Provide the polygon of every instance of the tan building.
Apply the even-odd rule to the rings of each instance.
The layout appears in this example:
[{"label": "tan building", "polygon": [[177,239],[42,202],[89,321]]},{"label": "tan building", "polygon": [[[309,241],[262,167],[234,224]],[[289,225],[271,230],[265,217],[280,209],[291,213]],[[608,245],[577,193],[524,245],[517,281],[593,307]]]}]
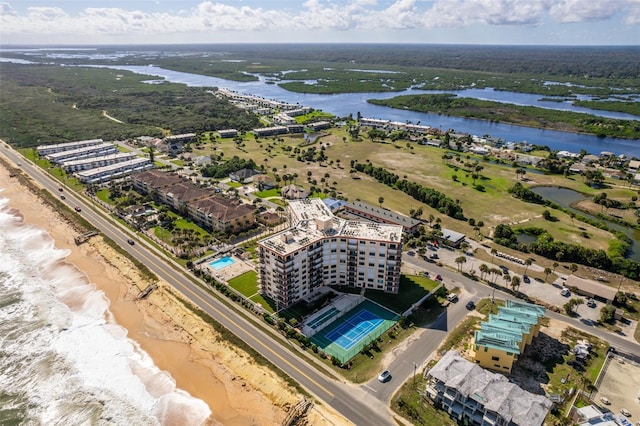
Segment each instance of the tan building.
[{"label": "tan building", "polygon": [[402,226],[387,225],[358,221],[349,221],[334,216],[326,205],[319,199],[291,201],[289,205],[290,229],[258,242],[260,257],[260,292],[275,301],[281,307],[285,307],[302,300],[312,299],[323,285],[340,285],[380,290],[390,293],[397,293],[399,289],[402,246]]},{"label": "tan building", "polygon": [[151,170],[131,176],[134,189],[143,194],[151,194],[155,201],[167,205],[184,216],[190,218],[204,228],[230,233],[234,233],[254,226],[256,220],[254,213],[256,209],[253,205],[244,203],[236,199],[231,199],[215,194],[214,190],[201,188],[194,184],[190,180],[181,177],[174,173],[168,173],[157,170]]}]

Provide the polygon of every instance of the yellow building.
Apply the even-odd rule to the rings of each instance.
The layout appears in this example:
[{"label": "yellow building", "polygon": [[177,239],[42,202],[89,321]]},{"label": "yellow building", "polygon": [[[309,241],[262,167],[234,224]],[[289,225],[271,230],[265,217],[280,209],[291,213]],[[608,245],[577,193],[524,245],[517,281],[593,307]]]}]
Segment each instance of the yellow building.
[{"label": "yellow building", "polygon": [[510,373],[514,363],[525,349],[539,333],[542,318],[544,318],[545,309],[541,306],[515,301],[506,301],[506,306],[499,308],[498,314],[491,314],[486,322],[482,322],[480,330],[475,332],[471,355],[472,359],[483,368]]}]

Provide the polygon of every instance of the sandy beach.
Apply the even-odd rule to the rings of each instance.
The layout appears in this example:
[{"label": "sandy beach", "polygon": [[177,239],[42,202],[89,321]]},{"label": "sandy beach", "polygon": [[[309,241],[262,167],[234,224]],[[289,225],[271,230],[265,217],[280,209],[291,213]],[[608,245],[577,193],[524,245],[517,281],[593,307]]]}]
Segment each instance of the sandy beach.
[{"label": "sandy beach", "polygon": [[[25,222],[45,229],[51,235],[58,249],[68,249],[70,253],[66,260],[85,273],[90,281],[107,295],[113,320],[128,330],[128,336],[150,355],[159,368],[170,373],[179,388],[206,402],[213,413],[206,424],[243,425],[268,425],[281,424],[289,406],[298,402],[303,397],[269,369],[256,364],[249,355],[220,338],[217,332],[188,310],[173,295],[177,292],[164,282],[158,282],[159,288],[144,301],[135,301],[135,295],[148,285],[131,263],[103,242],[100,236],[92,237],[87,243],[77,246],[73,238],[79,233],[73,229],[51,208],[9,175],[9,171],[0,163],[1,196],[10,200],[10,206],[20,212]],[[309,424],[349,424],[328,408],[316,405],[309,418]],[[184,419],[176,419],[172,424],[184,424]]]}]

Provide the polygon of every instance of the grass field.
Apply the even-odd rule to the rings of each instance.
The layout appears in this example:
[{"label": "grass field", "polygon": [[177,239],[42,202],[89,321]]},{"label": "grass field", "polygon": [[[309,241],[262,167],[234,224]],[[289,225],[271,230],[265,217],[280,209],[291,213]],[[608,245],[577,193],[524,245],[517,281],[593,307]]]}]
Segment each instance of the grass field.
[{"label": "grass field", "polygon": [[254,271],[248,271],[240,275],[229,280],[228,283],[230,286],[245,296],[250,297],[258,293],[257,277],[257,273]]},{"label": "grass field", "polygon": [[414,275],[402,275],[400,282],[400,289],[397,295],[387,293],[377,290],[367,290],[365,294],[366,297],[386,307],[394,312],[401,314],[411,307],[411,306],[438,286],[438,283],[426,277]]},{"label": "grass field", "polygon": [[[609,233],[571,219],[569,215],[559,211],[552,211],[559,221],[555,223],[540,221],[545,206],[531,204],[515,199],[507,192],[518,180],[511,164],[494,164],[472,155],[461,154],[459,163],[454,159],[446,161],[441,158],[446,151],[439,148],[411,143],[408,148],[406,142],[388,143],[373,143],[363,134],[360,141],[353,141],[344,128],[336,128],[314,145],[317,149],[324,145],[327,160],[322,163],[298,161],[289,149],[303,149],[301,139],[284,135],[274,138],[261,138],[256,142],[253,137],[246,137],[242,148],[230,140],[218,140],[215,144],[216,152],[224,152],[224,159],[237,155],[243,158],[252,158],[258,164],[265,164],[266,171],[270,176],[297,173],[300,184],[310,171],[310,179],[316,179],[319,188],[336,190],[336,195],[377,205],[380,196],[384,199],[383,207],[408,215],[410,209],[423,208],[423,219],[431,214],[442,219],[442,226],[464,233],[470,236],[475,234],[472,226],[465,222],[452,219],[421,203],[404,193],[380,183],[368,176],[360,173],[350,174],[350,161],[371,162],[410,180],[445,193],[451,198],[459,201],[467,218],[484,221],[485,226],[481,231],[486,234],[499,223],[521,223],[526,227],[530,221],[550,231],[557,240],[569,243],[589,244],[589,246],[606,248],[612,237]],[[588,194],[594,194],[599,192],[585,184],[580,178],[541,174],[530,171],[522,183],[526,186],[539,185],[562,186]],[[485,188],[484,193],[474,189],[472,176],[463,171],[461,167],[465,161],[475,162],[483,168],[476,183],[481,183]],[[615,187],[612,191],[616,199],[629,200],[635,193],[632,189]],[[193,154],[208,155],[212,153],[210,145],[204,145],[204,149]],[[584,238],[578,227],[583,228],[589,238]]]}]

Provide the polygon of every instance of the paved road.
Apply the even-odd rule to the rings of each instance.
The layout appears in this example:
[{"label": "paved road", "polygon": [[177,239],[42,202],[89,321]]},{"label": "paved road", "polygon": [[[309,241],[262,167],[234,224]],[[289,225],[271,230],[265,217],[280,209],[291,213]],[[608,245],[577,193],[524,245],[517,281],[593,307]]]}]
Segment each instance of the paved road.
[{"label": "paved road", "polygon": [[[431,354],[448,334],[468,312],[464,306],[468,300],[475,300],[492,295],[500,299],[516,299],[512,296],[467,278],[449,269],[426,262],[416,257],[403,256],[404,263],[418,270],[428,270],[434,274],[441,274],[448,288],[458,287],[462,290],[459,302],[451,305],[433,324],[419,333],[415,339],[402,350],[398,350],[389,366],[393,377],[388,383],[379,383],[376,378],[359,387],[339,382],[328,377],[275,341],[273,336],[266,333],[239,313],[200,288],[180,270],[174,269],[171,261],[153,250],[139,245],[131,246],[125,243],[131,231],[110,221],[98,210],[94,211],[79,197],[67,193],[67,202],[71,205],[77,205],[83,208],[81,215],[136,257],[160,277],[171,284],[194,303],[251,346],[299,383],[317,398],[335,409],[357,425],[379,425],[394,424],[388,410],[388,403],[398,388],[416,372],[420,371]],[[603,330],[586,325],[578,320],[547,311],[549,317],[565,321],[577,328],[593,334],[607,341],[613,346],[629,353],[640,353],[640,345]],[[22,161],[22,169],[52,192],[57,193],[58,184],[37,167],[31,165],[4,147],[4,153],[15,162]]]},{"label": "paved road", "polygon": [[[394,424],[387,406],[381,404],[358,387],[334,380],[312,366],[305,360],[292,353],[292,349],[275,341],[273,336],[267,333],[244,316],[204,290],[191,279],[171,260],[165,258],[152,247],[147,247],[142,244],[130,245],[125,241],[135,235],[131,231],[114,222],[100,210],[86,202],[84,198],[65,191],[66,201],[70,206],[79,206],[82,210],[79,214],[134,256],[162,279],[169,283],[197,306],[257,351],[300,384],[318,399],[330,406],[357,425],[390,425]],[[53,180],[39,168],[4,147],[2,153],[16,163],[21,162],[21,169],[41,185],[53,193],[58,194],[59,183]]]},{"label": "paved road", "polygon": [[[417,271],[428,270],[432,275],[439,274],[443,277],[443,281],[448,289],[460,288],[460,298],[458,302],[450,305],[434,324],[421,331],[418,339],[404,350],[397,353],[394,359],[386,368],[392,372],[392,380],[386,383],[380,383],[375,378],[361,387],[381,401],[388,402],[401,385],[412,377],[415,372],[420,372],[432,353],[444,339],[449,331],[454,329],[459,322],[468,314],[465,304],[471,300],[476,301],[481,298],[494,297],[500,299],[519,300],[511,295],[465,277],[452,270],[424,261],[417,257],[403,256],[403,263]],[[566,322],[577,329],[582,330],[608,342],[612,346],[619,350],[632,354],[640,353],[640,344],[629,340],[603,329],[586,324],[579,319],[573,318],[551,311],[547,310],[546,315],[551,318]]]}]

